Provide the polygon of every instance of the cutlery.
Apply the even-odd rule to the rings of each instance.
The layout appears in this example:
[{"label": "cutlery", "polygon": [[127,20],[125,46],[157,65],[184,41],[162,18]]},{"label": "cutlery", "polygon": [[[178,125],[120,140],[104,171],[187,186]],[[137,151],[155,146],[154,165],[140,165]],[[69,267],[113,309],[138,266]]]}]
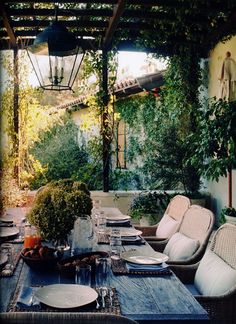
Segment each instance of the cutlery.
[{"label": "cutlery", "polygon": [[114,293],[112,289],[111,287],[109,290],[110,306],[113,306],[113,299]]},{"label": "cutlery", "polygon": [[101,290],[102,304],[102,308],[105,308],[105,297],[107,296],[108,290],[106,287],[102,287]]},{"label": "cutlery", "polygon": [[101,298],[100,294],[100,290],[99,288],[98,295],[98,296],[96,300],[96,308],[97,310],[101,308],[101,303],[100,305]]}]

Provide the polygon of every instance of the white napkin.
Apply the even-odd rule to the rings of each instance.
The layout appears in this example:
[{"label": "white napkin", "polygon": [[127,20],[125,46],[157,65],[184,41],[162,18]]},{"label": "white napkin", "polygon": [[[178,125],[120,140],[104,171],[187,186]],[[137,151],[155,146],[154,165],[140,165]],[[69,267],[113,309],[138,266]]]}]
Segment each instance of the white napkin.
[{"label": "white napkin", "polygon": [[35,287],[35,288],[23,286],[21,290],[16,304],[19,309],[26,310],[37,310],[41,309],[40,301],[34,296],[35,292],[38,288]]}]

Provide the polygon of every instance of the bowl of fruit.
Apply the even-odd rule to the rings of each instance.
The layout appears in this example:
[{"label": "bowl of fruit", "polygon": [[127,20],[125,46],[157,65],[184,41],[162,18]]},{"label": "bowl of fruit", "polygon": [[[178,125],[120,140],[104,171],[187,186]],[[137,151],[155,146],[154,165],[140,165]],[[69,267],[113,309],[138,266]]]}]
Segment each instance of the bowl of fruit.
[{"label": "bowl of fruit", "polygon": [[61,252],[60,252],[53,248],[47,246],[37,245],[33,248],[24,248],[21,252],[21,256],[25,263],[30,267],[36,270],[42,271],[43,270],[53,270],[62,256]]},{"label": "bowl of fruit", "polygon": [[95,260],[98,258],[104,257],[108,257],[108,253],[104,251],[99,251],[95,252],[89,252],[81,254],[60,260],[58,261],[57,266],[58,270],[60,271],[61,275],[69,276],[70,277],[74,277],[75,275],[76,266],[85,264],[89,264],[91,266],[92,276],[93,278],[95,271]]}]

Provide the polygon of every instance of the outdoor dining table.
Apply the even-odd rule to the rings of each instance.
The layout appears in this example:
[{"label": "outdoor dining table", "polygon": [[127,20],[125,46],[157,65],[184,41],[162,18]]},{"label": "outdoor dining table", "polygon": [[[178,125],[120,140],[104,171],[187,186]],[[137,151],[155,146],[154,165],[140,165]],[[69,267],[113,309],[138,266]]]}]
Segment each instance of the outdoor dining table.
[{"label": "outdoor dining table", "polygon": [[[116,289],[121,314],[142,323],[171,323],[180,322],[188,323],[192,322],[199,323],[209,323],[209,319],[207,313],[186,288],[172,272],[168,275],[142,274],[131,274],[127,273],[119,274],[114,274],[110,269],[110,286]],[[10,311],[9,307],[16,296],[17,291],[23,286],[34,287],[50,285],[59,283],[59,275],[58,271],[53,271],[45,272],[34,270],[31,268],[20,259],[14,272],[13,276],[0,278],[1,299],[1,312]],[[132,244],[123,245],[122,248],[125,251],[135,250],[141,252],[150,252],[153,250],[145,241],[138,245]],[[109,251],[109,244],[99,244],[94,240],[90,251]],[[12,244],[15,251],[22,249],[22,244]],[[70,284],[74,284],[72,278]]]}]

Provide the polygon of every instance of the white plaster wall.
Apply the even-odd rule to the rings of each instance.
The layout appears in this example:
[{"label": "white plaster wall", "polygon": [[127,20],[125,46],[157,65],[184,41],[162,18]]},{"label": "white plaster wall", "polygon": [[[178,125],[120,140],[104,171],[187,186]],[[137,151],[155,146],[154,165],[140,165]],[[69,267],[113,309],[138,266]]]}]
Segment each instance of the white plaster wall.
[{"label": "white plaster wall", "polygon": [[[210,54],[209,67],[209,96],[214,98],[214,96],[218,97],[219,93],[219,77],[223,61],[225,57],[227,51],[231,52],[231,57],[236,61],[236,36],[231,38],[231,39],[224,43],[219,43]],[[228,177],[221,177],[218,182],[208,182],[207,186],[212,198],[212,208],[215,213],[217,218],[219,218],[221,210],[223,207],[228,205]],[[232,206],[236,208],[236,170],[233,170],[232,175]]]},{"label": "white plaster wall", "polygon": [[236,36],[235,36],[231,38],[231,39],[224,43],[218,43],[211,53],[210,52],[209,69],[209,96],[212,97],[217,96],[218,98],[219,92],[219,78],[222,66],[223,61],[226,55],[227,51],[231,52],[231,56],[235,61],[236,59]]}]

